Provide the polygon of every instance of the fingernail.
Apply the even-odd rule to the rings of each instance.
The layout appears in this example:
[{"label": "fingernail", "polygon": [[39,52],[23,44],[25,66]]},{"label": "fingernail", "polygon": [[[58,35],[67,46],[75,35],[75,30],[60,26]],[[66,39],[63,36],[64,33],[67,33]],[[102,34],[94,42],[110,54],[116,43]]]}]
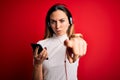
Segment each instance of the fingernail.
[{"label": "fingernail", "polygon": [[45,47],[43,48],[47,50],[47,47]]},{"label": "fingernail", "polygon": [[48,60],[48,58],[45,59]]}]

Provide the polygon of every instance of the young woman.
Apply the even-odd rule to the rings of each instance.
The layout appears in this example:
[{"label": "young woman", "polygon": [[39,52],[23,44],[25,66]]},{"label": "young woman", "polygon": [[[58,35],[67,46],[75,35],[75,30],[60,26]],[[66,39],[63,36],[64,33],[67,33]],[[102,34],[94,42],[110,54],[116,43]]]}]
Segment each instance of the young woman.
[{"label": "young woman", "polygon": [[[44,39],[37,42],[37,44],[41,44],[44,49],[38,55],[38,51],[39,47],[37,47],[33,53],[34,59],[34,65],[33,76],[33,80],[77,80],[77,69],[79,61],[79,58],[84,55],[85,55],[86,51],[87,45],[84,39],[83,39],[81,34],[74,34],[74,28],[72,18],[72,16],[68,9],[64,6],[66,5],[57,4],[53,6],[49,9],[49,10],[46,17],[46,27]],[[46,60],[47,59],[49,60]]]}]

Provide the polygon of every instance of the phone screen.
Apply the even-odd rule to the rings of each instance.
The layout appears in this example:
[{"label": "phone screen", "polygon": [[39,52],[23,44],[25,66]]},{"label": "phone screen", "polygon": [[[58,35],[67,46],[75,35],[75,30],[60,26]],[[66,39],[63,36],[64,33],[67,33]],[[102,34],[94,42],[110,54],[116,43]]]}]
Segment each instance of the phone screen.
[{"label": "phone screen", "polygon": [[32,46],[33,51],[35,51],[36,47],[39,47],[38,51],[38,55],[43,49],[42,46],[39,44],[31,43],[31,48]]}]

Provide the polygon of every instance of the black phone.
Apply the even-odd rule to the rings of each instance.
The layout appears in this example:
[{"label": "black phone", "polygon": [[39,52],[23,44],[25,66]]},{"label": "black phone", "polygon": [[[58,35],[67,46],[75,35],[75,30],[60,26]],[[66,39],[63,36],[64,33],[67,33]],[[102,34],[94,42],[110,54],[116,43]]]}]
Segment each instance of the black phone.
[{"label": "black phone", "polygon": [[35,51],[36,47],[39,47],[38,51],[38,55],[43,49],[42,46],[39,44],[31,43],[31,48],[32,46],[33,51]]}]

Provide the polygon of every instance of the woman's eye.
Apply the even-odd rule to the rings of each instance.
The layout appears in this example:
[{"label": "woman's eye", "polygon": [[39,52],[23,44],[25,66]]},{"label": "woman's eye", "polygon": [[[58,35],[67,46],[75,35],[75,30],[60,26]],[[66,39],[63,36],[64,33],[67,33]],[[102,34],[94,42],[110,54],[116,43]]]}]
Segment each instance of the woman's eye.
[{"label": "woman's eye", "polygon": [[60,20],[61,24],[62,23],[66,20]]},{"label": "woman's eye", "polygon": [[55,21],[50,21],[50,24],[55,24]]}]

